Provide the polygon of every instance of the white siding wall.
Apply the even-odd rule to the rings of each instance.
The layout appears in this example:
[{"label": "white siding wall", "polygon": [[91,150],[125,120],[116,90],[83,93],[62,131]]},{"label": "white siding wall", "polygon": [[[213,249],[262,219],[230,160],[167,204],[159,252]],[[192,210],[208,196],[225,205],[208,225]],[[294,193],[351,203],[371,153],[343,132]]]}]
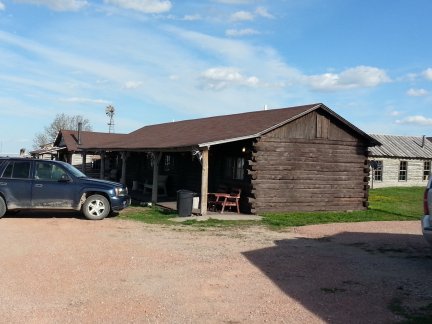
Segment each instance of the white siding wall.
[{"label": "white siding wall", "polygon": [[[424,186],[427,184],[427,180],[423,180],[424,160],[404,159],[376,158],[370,158],[370,160],[383,161],[382,181],[373,180],[373,188],[389,187],[402,186]],[[407,161],[407,181],[399,181],[399,171],[400,161]],[[369,185],[372,189],[372,169],[370,175]]]},{"label": "white siding wall", "polygon": [[[82,156],[80,153],[76,153],[72,155],[72,162],[71,164],[75,166],[81,166],[83,161]],[[91,163],[93,159],[95,160],[100,159],[100,155],[94,155],[88,154],[86,157],[86,166],[89,167],[91,166]]]}]

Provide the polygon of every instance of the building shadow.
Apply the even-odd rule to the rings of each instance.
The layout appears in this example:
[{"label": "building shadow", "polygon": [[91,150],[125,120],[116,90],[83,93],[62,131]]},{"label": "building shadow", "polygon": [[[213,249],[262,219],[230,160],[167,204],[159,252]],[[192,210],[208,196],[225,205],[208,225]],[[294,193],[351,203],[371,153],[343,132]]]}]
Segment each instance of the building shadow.
[{"label": "building shadow", "polygon": [[275,241],[275,246],[243,253],[245,257],[259,269],[288,296],[295,299],[307,309],[328,323],[392,323],[400,321],[410,321],[420,318],[432,319],[432,282],[430,278],[432,271],[432,251],[421,235],[401,234],[344,232],[337,235],[314,239],[303,238]]}]

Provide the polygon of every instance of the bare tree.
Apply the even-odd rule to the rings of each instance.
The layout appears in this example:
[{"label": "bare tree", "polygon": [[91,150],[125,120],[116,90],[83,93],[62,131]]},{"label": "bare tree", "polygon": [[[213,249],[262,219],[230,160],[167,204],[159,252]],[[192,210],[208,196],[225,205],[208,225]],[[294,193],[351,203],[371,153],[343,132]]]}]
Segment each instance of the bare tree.
[{"label": "bare tree", "polygon": [[33,140],[33,148],[37,149],[47,144],[54,142],[57,135],[60,130],[77,130],[79,121],[82,123],[82,130],[87,131],[91,131],[92,127],[88,119],[84,118],[82,115],[76,115],[72,116],[61,113],[62,114],[57,114],[52,123],[48,126],[44,127],[44,131],[36,134]]}]

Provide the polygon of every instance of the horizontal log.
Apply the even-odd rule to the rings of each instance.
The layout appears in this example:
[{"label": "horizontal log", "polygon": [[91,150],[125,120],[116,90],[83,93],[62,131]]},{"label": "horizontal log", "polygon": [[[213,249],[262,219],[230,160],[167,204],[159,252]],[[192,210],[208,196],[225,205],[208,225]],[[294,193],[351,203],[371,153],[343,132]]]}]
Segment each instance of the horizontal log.
[{"label": "horizontal log", "polygon": [[306,212],[335,211],[346,211],[363,210],[367,209],[363,204],[347,205],[331,205],[326,205],[319,206],[309,205],[296,205],[284,206],[278,205],[270,206],[254,206],[252,209],[258,213],[269,212]]},{"label": "horizontal log", "polygon": [[269,165],[262,164],[258,164],[250,166],[250,170],[255,171],[266,171],[273,172],[277,171],[282,172],[329,172],[335,173],[342,172],[357,172],[362,175],[365,171],[362,165],[358,163],[356,164],[349,165],[345,163],[324,164],[309,162],[305,162],[303,163],[294,163],[290,165],[285,165],[267,164]]},{"label": "horizontal log", "polygon": [[272,143],[260,142],[255,145],[254,148],[256,151],[256,155],[263,151],[273,151],[277,150],[286,151],[301,151],[306,152],[311,151],[313,152],[319,150],[327,150],[328,153],[340,151],[351,152],[356,152],[363,155],[368,152],[361,147],[354,145],[349,145],[341,144],[343,145],[338,145],[323,143],[296,143],[286,142]]},{"label": "horizontal log", "polygon": [[270,189],[259,187],[254,188],[250,191],[257,197],[269,197],[267,196],[276,197],[288,197],[294,193],[297,194],[303,194],[307,195],[320,194],[336,195],[341,192],[345,194],[355,194],[359,196],[361,195],[363,196],[367,191],[362,188],[362,186],[354,187],[341,187],[337,188],[335,187],[317,186],[313,186],[301,185],[298,187],[282,187],[270,190]]},{"label": "horizontal log", "polygon": [[[311,173],[295,173],[285,174],[285,177],[283,181],[293,181],[314,180],[318,182],[327,182],[334,183],[336,182],[353,181],[357,183],[368,183],[368,177],[358,177],[360,176],[355,177],[352,173],[348,173],[341,175],[335,175],[329,172],[314,173],[310,172]],[[267,182],[272,183],[276,183],[282,180],[272,179],[267,179],[267,176],[271,176],[264,173],[259,173],[257,180],[252,181],[254,185],[257,183],[265,183]]]},{"label": "horizontal log", "polygon": [[287,138],[280,139],[282,138],[268,137],[263,136],[254,144],[259,144],[264,142],[267,143],[285,143],[287,142],[301,144],[318,144],[339,145],[343,145],[341,146],[350,145],[362,146],[368,149],[368,145],[362,145],[360,142],[356,141],[333,140],[325,139],[319,139],[315,138],[315,139],[293,138],[285,139]]},{"label": "horizontal log", "polygon": [[330,159],[334,159],[338,157],[349,157],[347,156],[357,157],[362,159],[366,159],[366,154],[352,150],[333,150],[333,151],[328,148],[310,148],[301,150],[297,149],[287,148],[280,148],[270,149],[265,150],[261,150],[253,154],[252,158],[256,160],[260,160],[261,158],[272,157],[294,158],[305,157],[317,157]]},{"label": "horizontal log", "polygon": [[[291,181],[300,180],[313,180],[320,181],[321,178],[323,181],[332,183],[333,180],[338,181],[338,176],[342,181],[347,180],[357,182],[364,182],[363,178],[367,176],[364,172],[359,171],[355,172],[338,172],[337,176],[332,172],[323,170],[319,171],[293,171],[289,172],[273,171],[261,171],[247,170],[247,174],[252,176],[254,180],[261,181],[272,181],[287,180]],[[340,178],[341,176],[345,178]]]},{"label": "horizontal log", "polygon": [[255,156],[253,161],[249,161],[249,164],[252,165],[262,163],[269,163],[276,162],[276,164],[284,162],[284,163],[301,162],[315,162],[330,163],[334,162],[345,163],[359,163],[362,167],[366,167],[364,162],[366,157],[362,155],[350,154],[349,153],[331,154],[324,155],[318,152],[316,154],[292,152],[288,153],[274,152],[269,152],[266,154],[258,154]]},{"label": "horizontal log", "polygon": [[318,194],[307,195],[303,195],[299,194],[295,195],[283,196],[265,197],[257,195],[256,201],[260,203],[305,203],[308,201],[315,203],[318,202],[331,202],[329,203],[336,202],[360,202],[364,200],[364,196],[361,194],[348,194],[350,193],[336,195],[328,194],[323,194],[316,193]]}]

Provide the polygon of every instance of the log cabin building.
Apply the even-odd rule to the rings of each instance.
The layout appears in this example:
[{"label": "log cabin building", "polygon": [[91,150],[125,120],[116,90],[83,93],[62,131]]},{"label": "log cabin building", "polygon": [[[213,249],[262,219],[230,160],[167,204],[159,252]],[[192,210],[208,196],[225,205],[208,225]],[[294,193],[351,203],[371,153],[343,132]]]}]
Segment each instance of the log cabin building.
[{"label": "log cabin building", "polygon": [[[162,174],[168,196],[175,196],[178,189],[186,189],[196,192],[200,197],[202,214],[207,213],[207,194],[225,188],[241,188],[240,210],[245,213],[304,211],[366,210],[368,203],[368,148],[379,143],[324,105],[320,103],[288,108],[266,110],[196,119],[146,126],[128,134],[81,135],[81,144],[77,147],[85,154],[99,154],[102,160],[100,173],[101,177],[106,177],[106,156],[116,154],[120,159],[119,180],[137,189],[139,183],[151,183],[151,201],[156,202],[161,194],[160,183]],[[63,132],[63,136],[70,133]]]}]

